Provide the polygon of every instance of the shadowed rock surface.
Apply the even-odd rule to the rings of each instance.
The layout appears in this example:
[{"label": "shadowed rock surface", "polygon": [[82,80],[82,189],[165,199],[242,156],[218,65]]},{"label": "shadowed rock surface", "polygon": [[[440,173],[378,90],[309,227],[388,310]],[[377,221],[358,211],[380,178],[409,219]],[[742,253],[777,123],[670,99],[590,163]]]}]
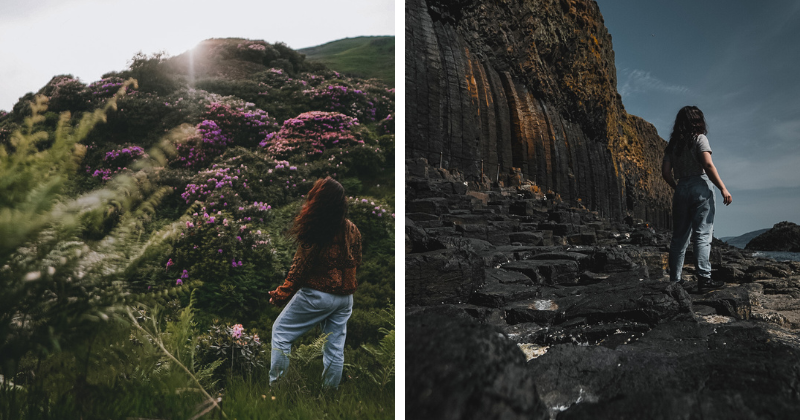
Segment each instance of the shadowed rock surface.
[{"label": "shadowed rock surface", "polygon": [[[693,265],[683,267],[689,291],[668,282],[667,263],[670,215],[671,191],[659,176],[665,143],[650,123],[626,113],[618,93],[611,40],[596,2],[587,0],[516,0],[497,2],[466,0],[407,0],[406,5],[406,330],[406,410],[409,418],[688,419],[800,419],[800,264],[757,258],[714,240],[711,257],[714,277],[727,283],[721,290],[697,295]],[[694,261],[690,249],[685,262]]]},{"label": "shadowed rock surface", "polygon": [[[712,251],[713,276],[726,282],[722,289],[698,295],[693,264],[683,267],[688,290],[669,282],[667,267],[669,233],[641,224],[618,223],[584,208],[532,192],[525,182],[518,186],[456,192],[452,185],[463,185],[463,174],[428,166],[424,159],[408,160],[409,181],[406,194],[409,204],[434,201],[440,204],[408,216],[406,230],[407,270],[406,411],[416,418],[534,418],[540,405],[547,410],[544,418],[557,419],[728,419],[797,418],[800,408],[800,263],[764,259],[714,240]],[[689,249],[686,262],[694,261]]]},{"label": "shadowed rock surface", "polygon": [[516,346],[493,328],[456,317],[449,317],[442,314],[408,316],[406,324],[410,333],[406,338],[411,351],[406,359],[407,373],[416,379],[412,382],[407,382],[406,397],[417,402],[406,410],[406,418],[423,419],[474,419],[478,420],[494,418],[529,420],[548,418],[547,410],[537,394],[532,374],[526,368],[524,355],[516,350]]}]

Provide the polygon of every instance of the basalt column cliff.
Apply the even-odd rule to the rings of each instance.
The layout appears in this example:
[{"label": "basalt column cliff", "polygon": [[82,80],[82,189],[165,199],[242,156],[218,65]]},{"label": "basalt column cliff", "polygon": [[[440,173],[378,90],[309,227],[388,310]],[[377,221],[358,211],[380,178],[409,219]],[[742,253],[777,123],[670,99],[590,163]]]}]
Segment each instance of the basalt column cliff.
[{"label": "basalt column cliff", "polygon": [[596,2],[589,0],[406,0],[406,38],[407,158],[426,158],[431,165],[460,170],[469,181],[508,181],[515,168],[544,191],[550,190],[569,202],[580,202],[590,209],[617,220],[630,216],[662,226],[669,225],[669,187],[660,179],[660,162],[665,144],[650,123],[626,113],[616,90],[616,73],[611,40]]}]

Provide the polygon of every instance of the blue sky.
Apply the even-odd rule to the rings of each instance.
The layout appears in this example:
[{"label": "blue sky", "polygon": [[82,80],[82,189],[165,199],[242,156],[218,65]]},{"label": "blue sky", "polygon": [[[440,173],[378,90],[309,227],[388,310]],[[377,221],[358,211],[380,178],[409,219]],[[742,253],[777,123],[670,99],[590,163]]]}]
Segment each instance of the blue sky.
[{"label": "blue sky", "polygon": [[350,0],[346,1],[304,0],[284,1],[266,0],[0,0],[0,110],[10,111],[14,103],[27,92],[37,91],[55,75],[71,74],[88,83],[99,80],[104,73],[126,69],[130,59],[139,51],[149,54],[164,50],[170,55],[182,54],[207,38],[237,37],[285,43],[295,49],[318,45],[341,38],[369,35],[395,35],[395,0]]},{"label": "blue sky", "polygon": [[734,199],[730,207],[718,205],[715,232],[716,237],[735,236],[754,230],[766,228],[784,220],[800,223],[800,76],[800,2],[792,0],[751,1],[737,0],[682,0],[663,2],[648,0],[597,0],[598,5],[613,41],[619,92],[628,113],[639,116],[655,125],[662,138],[668,139],[677,110],[686,105],[696,105],[705,113],[714,162]]}]

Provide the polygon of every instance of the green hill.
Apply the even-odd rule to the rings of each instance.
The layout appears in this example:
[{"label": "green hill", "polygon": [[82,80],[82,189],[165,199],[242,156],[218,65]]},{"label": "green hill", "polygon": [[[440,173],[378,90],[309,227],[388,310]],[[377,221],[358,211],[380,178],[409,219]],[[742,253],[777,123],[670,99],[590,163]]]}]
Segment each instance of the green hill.
[{"label": "green hill", "polygon": [[362,36],[364,37],[346,38],[321,45],[298,50],[301,53],[305,54],[308,61],[321,63],[336,71],[353,76],[365,78],[376,78],[391,86],[395,84],[394,74],[395,40],[394,36]]}]

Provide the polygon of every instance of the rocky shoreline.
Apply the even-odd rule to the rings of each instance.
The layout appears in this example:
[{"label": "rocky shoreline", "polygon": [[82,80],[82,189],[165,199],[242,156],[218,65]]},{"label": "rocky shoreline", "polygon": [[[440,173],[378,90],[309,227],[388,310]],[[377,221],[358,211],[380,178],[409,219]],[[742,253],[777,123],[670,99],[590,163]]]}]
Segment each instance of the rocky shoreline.
[{"label": "rocky shoreline", "polygon": [[774,225],[774,227],[752,239],[746,246],[746,250],[795,252],[800,252],[800,226],[791,222],[784,221]]},{"label": "rocky shoreline", "polygon": [[791,418],[800,414],[800,263],[762,259],[715,240],[712,250],[713,275],[727,283],[721,290],[699,295],[693,286],[693,264],[684,267],[690,290],[669,283],[666,269],[669,233],[653,229],[641,221],[613,222],[579,205],[570,205],[519,177],[511,177],[513,186],[466,183],[460,173],[432,167],[423,158],[406,162],[406,412],[409,418],[537,418],[545,419],[634,418],[672,419]]}]

